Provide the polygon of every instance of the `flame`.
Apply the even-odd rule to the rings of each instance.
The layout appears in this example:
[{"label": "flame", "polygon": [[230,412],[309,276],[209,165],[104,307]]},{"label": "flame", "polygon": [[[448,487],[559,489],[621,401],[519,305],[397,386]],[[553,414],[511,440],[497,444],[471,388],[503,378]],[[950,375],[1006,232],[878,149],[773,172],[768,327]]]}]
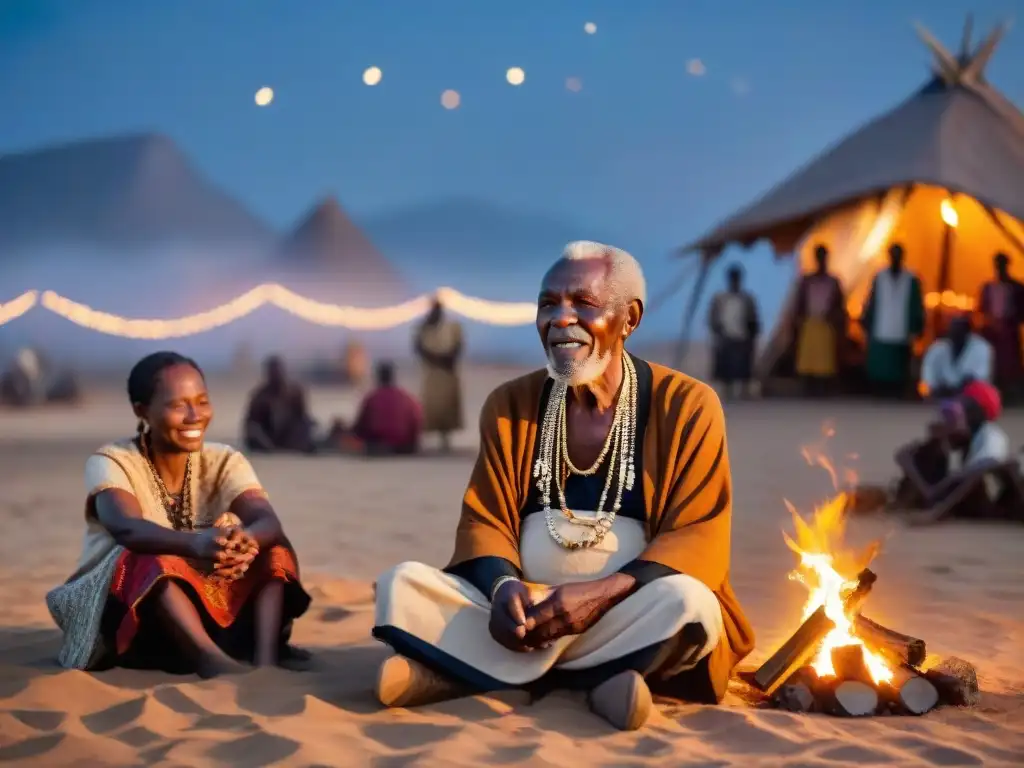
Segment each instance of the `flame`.
[{"label": "flame", "polygon": [[[801,620],[806,619],[821,606],[836,627],[825,637],[817,654],[811,665],[820,676],[835,675],[831,652],[836,648],[851,645],[861,645],[867,668],[876,684],[892,680],[892,670],[884,659],[870,649],[854,634],[852,621],[844,609],[844,597],[857,586],[857,575],[873,561],[880,548],[880,541],[873,542],[858,552],[845,545],[847,494],[842,492],[815,510],[810,521],[804,519],[790,502],[784,501],[794,524],[794,538],[783,531],[785,543],[799,558],[798,566],[790,575],[791,579],[802,583],[809,592]],[[835,488],[839,488],[838,471],[825,453],[823,444],[801,448],[801,452],[808,465],[821,467],[828,472]],[[856,483],[857,476],[853,470],[843,468],[843,475],[848,488]],[[826,440],[836,433],[829,424],[821,431]]]},{"label": "flame", "polygon": [[876,540],[859,552],[846,548],[844,543],[846,494],[841,493],[815,510],[810,522],[806,521],[789,502],[785,502],[794,521],[795,539],[783,532],[785,542],[799,557],[798,567],[789,577],[805,585],[809,593],[803,612],[802,621],[823,605],[825,613],[835,624],[835,628],[824,639],[812,665],[820,676],[834,675],[831,653],[834,648],[850,645],[862,645],[865,662],[876,684],[892,679],[892,672],[885,660],[868,648],[853,632],[852,622],[844,609],[844,598],[857,584],[856,575],[870,564],[877,553],[880,545]]}]

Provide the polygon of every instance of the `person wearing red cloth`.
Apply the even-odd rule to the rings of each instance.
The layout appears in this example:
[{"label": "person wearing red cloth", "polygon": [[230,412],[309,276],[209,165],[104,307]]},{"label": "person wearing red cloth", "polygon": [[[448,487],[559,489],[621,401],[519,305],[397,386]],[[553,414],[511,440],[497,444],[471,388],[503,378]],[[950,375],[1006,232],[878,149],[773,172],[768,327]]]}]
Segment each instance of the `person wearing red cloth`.
[{"label": "person wearing red cloth", "polygon": [[327,440],[328,444],[346,453],[356,453],[379,456],[416,454],[419,450],[423,423],[422,409],[416,399],[394,382],[394,366],[388,362],[381,362],[376,369],[376,387],[363,399],[355,423],[349,429],[341,421],[336,421]]},{"label": "person wearing red cloth", "polygon": [[900,449],[895,458],[905,475],[900,485],[904,503],[923,509],[913,522],[930,523],[950,517],[1004,517],[1020,511],[1022,507],[1020,472],[1007,435],[997,422],[1002,412],[1000,392],[988,382],[974,381],[966,385],[958,397],[943,402],[940,407],[940,420],[927,440],[914,442]]}]

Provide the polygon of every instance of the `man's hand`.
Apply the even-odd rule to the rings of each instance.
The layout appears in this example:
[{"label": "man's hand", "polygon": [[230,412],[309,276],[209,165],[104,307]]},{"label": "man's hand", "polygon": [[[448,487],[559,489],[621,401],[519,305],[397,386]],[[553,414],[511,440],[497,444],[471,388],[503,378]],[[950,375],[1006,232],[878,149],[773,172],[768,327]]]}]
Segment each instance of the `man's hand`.
[{"label": "man's hand", "polygon": [[490,634],[498,643],[512,651],[523,652],[531,650],[524,641],[528,632],[535,626],[527,616],[527,611],[533,606],[528,587],[520,580],[511,580],[503,583],[498,589],[492,601],[489,625]]},{"label": "man's hand", "polygon": [[533,647],[549,644],[562,637],[581,634],[593,626],[608,610],[627,596],[635,585],[635,579],[627,574],[615,573],[603,579],[569,584],[555,588],[546,599],[527,609],[526,618],[534,624],[525,637],[526,644]]}]

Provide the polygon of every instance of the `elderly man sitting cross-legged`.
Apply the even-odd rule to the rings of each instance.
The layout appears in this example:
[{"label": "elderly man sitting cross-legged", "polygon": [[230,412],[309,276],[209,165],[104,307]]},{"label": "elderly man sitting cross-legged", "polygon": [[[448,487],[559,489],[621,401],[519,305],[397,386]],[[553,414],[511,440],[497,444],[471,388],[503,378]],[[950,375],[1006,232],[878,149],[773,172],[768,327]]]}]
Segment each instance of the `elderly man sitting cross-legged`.
[{"label": "elderly man sitting cross-legged", "polygon": [[402,563],[378,579],[374,636],[398,652],[380,668],[377,695],[386,706],[414,706],[457,696],[514,687],[588,690],[590,707],[620,729],[635,729],[644,723],[651,708],[651,691],[685,700],[715,702],[723,697],[732,668],[753,646],[753,635],[728,582],[732,492],[722,407],[712,389],[700,381],[625,353],[623,345],[641,321],[646,286],[638,263],[622,250],[594,243],[572,243],[543,279],[536,322],[549,367],[500,385],[488,398],[480,416],[481,448],[465,494],[451,564],[443,571],[415,562]]}]

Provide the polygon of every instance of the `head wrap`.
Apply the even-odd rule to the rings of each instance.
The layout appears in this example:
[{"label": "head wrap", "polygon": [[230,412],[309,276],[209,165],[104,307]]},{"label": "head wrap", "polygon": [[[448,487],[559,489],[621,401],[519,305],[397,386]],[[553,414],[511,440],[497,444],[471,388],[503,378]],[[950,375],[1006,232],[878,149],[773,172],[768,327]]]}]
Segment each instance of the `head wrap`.
[{"label": "head wrap", "polygon": [[963,396],[975,402],[981,409],[987,421],[995,421],[1000,416],[1002,408],[1001,397],[998,389],[989,383],[981,381],[972,381],[963,390]]}]

